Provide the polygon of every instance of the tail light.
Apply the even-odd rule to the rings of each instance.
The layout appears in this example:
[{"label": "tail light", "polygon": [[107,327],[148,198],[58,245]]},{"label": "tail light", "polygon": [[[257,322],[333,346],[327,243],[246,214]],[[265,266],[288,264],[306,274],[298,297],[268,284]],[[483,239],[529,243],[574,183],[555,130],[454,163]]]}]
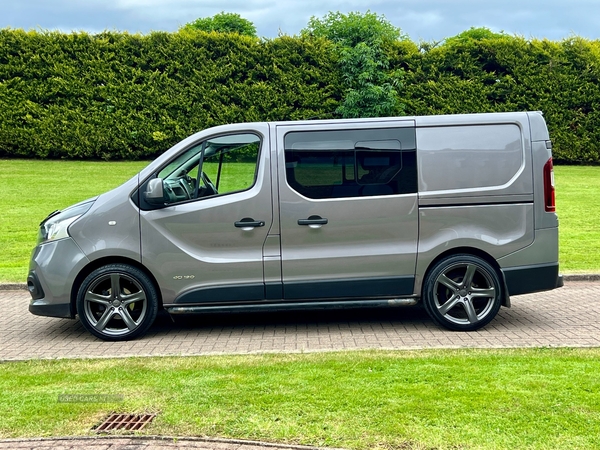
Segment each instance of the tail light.
[{"label": "tail light", "polygon": [[555,201],[555,187],[554,180],[553,163],[551,157],[544,166],[543,171],[544,193],[544,203],[546,212],[556,212]]}]

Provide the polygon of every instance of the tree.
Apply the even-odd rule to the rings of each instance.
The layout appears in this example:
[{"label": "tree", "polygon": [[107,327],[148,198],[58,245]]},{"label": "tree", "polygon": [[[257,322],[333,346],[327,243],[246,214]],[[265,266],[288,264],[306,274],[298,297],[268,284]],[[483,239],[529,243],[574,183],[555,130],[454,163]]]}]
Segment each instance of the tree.
[{"label": "tree", "polygon": [[368,11],[366,13],[352,12],[345,14],[338,12],[330,12],[322,19],[311,17],[307,27],[301,31],[301,35],[308,35],[327,38],[329,40],[344,47],[353,47],[362,42],[370,46],[376,46],[380,47],[383,43],[403,39],[407,39],[407,36],[403,35],[400,29],[394,26],[384,17]]},{"label": "tree", "polygon": [[230,13],[222,12],[211,17],[199,18],[192,22],[186,24],[179,29],[188,30],[199,30],[209,32],[234,33],[247,36],[255,37],[257,36],[256,29],[253,23],[236,13]]},{"label": "tree", "polygon": [[389,71],[389,59],[384,49],[395,41],[409,39],[383,16],[367,11],[366,13],[352,12],[346,14],[330,12],[322,19],[311,17],[308,26],[301,31],[301,35],[327,39],[335,43],[346,87],[344,99],[336,111],[343,117],[378,117],[402,114],[404,106],[398,101],[398,90],[401,86],[402,71]]}]

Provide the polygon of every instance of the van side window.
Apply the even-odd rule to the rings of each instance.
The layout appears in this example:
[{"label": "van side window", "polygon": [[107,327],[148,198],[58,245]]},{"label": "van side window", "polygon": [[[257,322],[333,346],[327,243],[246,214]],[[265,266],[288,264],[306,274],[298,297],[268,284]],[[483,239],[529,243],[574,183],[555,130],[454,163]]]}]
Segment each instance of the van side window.
[{"label": "van side window", "polygon": [[212,138],[195,145],[175,159],[158,173],[158,177],[164,180],[165,195],[168,199],[167,203],[173,203],[206,197],[225,194],[247,190],[254,185],[261,139],[255,134],[235,134]]},{"label": "van side window", "polygon": [[[425,192],[446,191],[457,189],[466,189],[479,190],[483,188],[497,188],[506,184],[525,167],[525,148],[522,139],[523,131],[515,124],[494,124],[492,125],[474,125],[423,127],[418,129],[419,141],[419,163],[421,190]],[[452,173],[452,177],[442,176],[447,173]]]},{"label": "van side window", "polygon": [[305,197],[316,199],[406,194],[417,192],[417,173],[414,128],[394,128],[388,129],[350,130],[305,132],[290,132],[285,137],[286,180],[289,186]]}]

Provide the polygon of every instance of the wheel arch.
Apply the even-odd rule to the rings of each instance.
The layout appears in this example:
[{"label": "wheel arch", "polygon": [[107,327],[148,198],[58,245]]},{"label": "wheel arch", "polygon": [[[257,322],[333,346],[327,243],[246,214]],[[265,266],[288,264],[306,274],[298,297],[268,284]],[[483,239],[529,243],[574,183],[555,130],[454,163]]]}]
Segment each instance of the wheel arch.
[{"label": "wheel arch", "polygon": [[162,308],[162,297],[159,285],[155,277],[144,265],[137,261],[126,257],[104,257],[93,261],[86,265],[78,274],[75,279],[71,288],[70,300],[71,316],[74,317],[77,313],[77,295],[79,288],[86,277],[95,270],[103,266],[110,264],[126,264],[134,267],[144,272],[151,280],[155,288],[158,297],[159,309]]},{"label": "wheel arch", "polygon": [[445,251],[441,253],[429,263],[420,281],[420,292],[423,293],[424,286],[430,272],[436,266],[438,262],[447,257],[459,254],[465,254],[479,257],[491,265],[495,270],[502,284],[502,306],[510,307],[510,299],[503,271],[501,269],[497,261],[488,253],[477,248],[471,247],[466,247],[456,247]]}]

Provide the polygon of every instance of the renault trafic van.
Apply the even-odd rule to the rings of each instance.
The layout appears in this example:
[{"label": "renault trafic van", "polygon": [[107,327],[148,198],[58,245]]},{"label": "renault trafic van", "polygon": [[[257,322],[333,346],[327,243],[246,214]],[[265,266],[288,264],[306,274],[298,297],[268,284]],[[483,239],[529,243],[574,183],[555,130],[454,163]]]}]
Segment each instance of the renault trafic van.
[{"label": "renault trafic van", "polygon": [[129,181],[113,190],[50,215],[42,222],[27,281],[32,298],[29,309],[35,315],[78,318],[91,333],[104,340],[126,340],[140,336],[151,326],[160,308],[173,315],[221,311],[308,309],[411,305],[421,301],[434,322],[451,330],[476,330],[491,322],[501,306],[510,307],[510,296],[562,287],[558,264],[558,223],[555,206],[551,143],[543,116],[538,112],[509,113],[235,124],[206,129],[176,144]]}]

